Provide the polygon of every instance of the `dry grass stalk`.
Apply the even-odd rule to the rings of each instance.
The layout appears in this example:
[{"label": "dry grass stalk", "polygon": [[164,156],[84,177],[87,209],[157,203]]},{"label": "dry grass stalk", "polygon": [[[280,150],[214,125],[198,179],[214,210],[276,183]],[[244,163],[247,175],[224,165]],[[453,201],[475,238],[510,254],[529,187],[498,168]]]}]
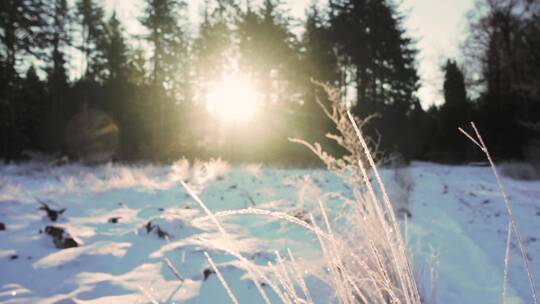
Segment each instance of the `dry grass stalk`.
[{"label": "dry grass stalk", "polygon": [[[471,122],[471,126],[474,132],[475,138],[461,128],[458,128],[466,137],[479,147],[486,157],[490,165],[493,174],[496,180],[506,208],[509,218],[510,224],[518,242],[523,261],[527,274],[532,296],[534,303],[538,304],[537,292],[534,284],[534,280],[527,256],[518,225],[513,214],[509,199],[506,191],[503,185],[497,170],[487,146],[485,144],[481,135],[473,122]],[[507,260],[509,251],[507,250],[505,260]],[[507,245],[508,248],[509,243]]]},{"label": "dry grass stalk", "polygon": [[[262,289],[258,280],[258,277],[261,277],[268,284],[274,289],[280,298],[284,298],[279,291],[272,282],[268,279],[255,267],[237,251],[227,248],[221,248],[231,254],[241,261],[245,267],[254,283],[261,296],[266,304],[270,304],[271,303],[264,289]],[[221,234],[227,243],[232,243],[231,238],[217,219],[214,215],[202,201],[194,191],[184,182],[180,181],[181,184],[187,192],[201,207],[216,226],[218,230]]]},{"label": "dry grass stalk", "polygon": [[[391,226],[389,230],[385,229],[387,236],[387,241],[391,244],[391,233],[398,244],[389,246],[390,252],[392,253],[395,264],[394,266],[398,269],[397,273],[400,279],[401,287],[406,288],[412,297],[411,299],[419,298],[416,284],[414,280],[413,272],[407,257],[407,251],[401,236],[399,226],[393,210],[392,205],[375,163],[365,140],[351,113],[347,110],[347,114],[362,146],[367,159],[376,178],[377,182],[382,194],[386,209],[385,211],[390,217],[389,222],[381,220],[381,224],[388,224]],[[370,181],[367,179],[367,175],[363,169],[362,171],[364,179],[368,188],[372,188]],[[379,205],[378,200],[374,199],[371,203],[378,207]],[[404,267],[403,272],[399,268]],[[371,189],[369,193],[374,193]]]},{"label": "dry grass stalk", "polygon": [[503,284],[502,297],[502,301],[500,301],[504,304],[506,303],[506,297],[508,281],[508,275],[509,255],[510,245],[512,234],[512,230],[511,223],[509,220],[507,230],[507,235],[505,248],[504,265]]},{"label": "dry grass stalk", "polygon": [[[349,154],[337,158],[325,152],[319,143],[309,143],[301,139],[289,138],[290,141],[304,145],[323,161],[329,170],[336,173],[342,178],[353,184],[360,185],[362,181],[357,164],[360,159],[364,163],[366,160],[363,147],[359,145],[354,128],[349,121],[346,105],[341,101],[341,95],[339,90],[327,84],[313,81],[317,85],[323,88],[327,95],[330,103],[330,107],[325,106],[318,98],[316,100],[322,110],[335,126],[339,134],[333,134],[329,133],[325,136],[334,141],[345,150]],[[373,115],[362,120],[355,117],[355,123],[361,127],[378,115]],[[372,143],[373,149],[369,154],[375,154],[379,143]]]},{"label": "dry grass stalk", "polygon": [[141,286],[137,286],[141,292],[148,301],[153,304],[159,304],[159,302],[145,289]]},{"label": "dry grass stalk", "polygon": [[223,286],[232,302],[232,303],[237,304],[239,303],[234,294],[226,282],[221,273],[207,252],[205,250],[204,254],[207,259],[213,270],[216,274],[219,280]]},{"label": "dry grass stalk", "polygon": [[165,264],[171,271],[176,278],[182,283],[184,282],[184,279],[179,273],[168,258],[164,257],[163,260],[163,261]]},{"label": "dry grass stalk", "polygon": [[304,295],[305,299],[307,299],[307,303],[314,303],[303,277],[302,272],[297,266],[296,260],[290,249],[287,249],[288,253],[289,260],[291,263],[291,272],[293,276],[295,281],[300,287]]}]

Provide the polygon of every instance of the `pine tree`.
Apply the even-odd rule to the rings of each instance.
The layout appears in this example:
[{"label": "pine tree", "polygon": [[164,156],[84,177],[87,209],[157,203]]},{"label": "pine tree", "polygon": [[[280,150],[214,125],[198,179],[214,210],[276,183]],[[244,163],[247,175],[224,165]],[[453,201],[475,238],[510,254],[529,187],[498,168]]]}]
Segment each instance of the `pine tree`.
[{"label": "pine tree", "polygon": [[23,127],[20,121],[23,114],[19,99],[20,78],[17,71],[24,56],[34,57],[43,55],[46,34],[43,30],[46,20],[44,6],[42,0],[5,0],[0,2],[0,57],[2,61],[2,83],[0,87],[0,120],[2,121],[1,148],[0,154],[9,159],[16,158],[23,146],[22,138]]},{"label": "pine tree", "polygon": [[334,142],[325,141],[325,135],[329,133],[336,133],[334,125],[324,113],[317,101],[318,100],[328,107],[327,95],[319,85],[312,82],[313,80],[318,82],[327,83],[334,86],[339,86],[340,75],[339,74],[338,63],[331,31],[325,11],[321,10],[314,1],[308,9],[306,13],[305,29],[301,43],[302,52],[301,65],[304,74],[302,78],[303,98],[303,104],[300,110],[304,119],[304,125],[308,126],[303,138],[313,141],[318,141],[325,145],[329,150],[333,150],[332,147],[337,148]]},{"label": "pine tree", "polygon": [[320,87],[312,83],[312,79],[318,82],[328,83],[335,86],[339,86],[340,74],[339,76],[338,60],[330,27],[325,16],[325,12],[320,10],[317,5],[313,4],[308,8],[306,15],[305,31],[302,37],[302,65],[305,74],[304,76],[305,86],[304,100],[308,108],[312,111],[320,112],[321,110],[314,99],[318,98],[323,102],[326,95]]},{"label": "pine tree", "polygon": [[128,75],[128,48],[123,35],[123,29],[114,11],[107,24],[107,44],[105,50],[105,56],[107,60],[107,66],[108,74],[107,79],[112,80],[125,80]]},{"label": "pine tree", "polygon": [[[178,130],[173,130],[172,124],[179,119],[172,114],[178,112],[175,103],[176,96],[184,96],[188,74],[187,70],[188,48],[188,40],[187,33],[180,21],[185,17],[186,2],[179,0],[146,0],[144,14],[139,20],[150,32],[145,38],[152,46],[152,82],[154,89],[153,94],[157,103],[155,116],[154,143],[155,150],[157,156],[162,156],[167,153],[165,145],[171,134]],[[167,96],[164,89],[168,90],[172,95]]]},{"label": "pine tree", "polygon": [[451,153],[446,158],[446,160],[461,161],[466,160],[468,143],[464,141],[461,134],[455,131],[458,127],[463,126],[471,120],[471,107],[468,102],[466,88],[463,73],[455,61],[449,59],[443,67],[444,77],[443,90],[445,102],[441,107],[439,112],[441,125],[440,138],[445,139],[440,142],[443,149]]},{"label": "pine tree", "polygon": [[16,73],[16,67],[21,56],[26,55],[31,55],[38,56],[43,54],[43,50],[46,40],[45,34],[42,30],[46,23],[46,13],[44,9],[44,4],[42,0],[5,0],[0,3],[0,29],[2,29],[0,40],[2,44],[2,59],[6,62],[7,68],[3,73]]},{"label": "pine tree", "polygon": [[304,50],[303,60],[309,77],[322,82],[327,82],[334,85],[338,85],[339,77],[337,57],[336,55],[330,27],[324,15],[325,13],[318,8],[314,3],[309,8],[306,15],[305,30],[302,40],[302,46]]},{"label": "pine tree", "polygon": [[122,33],[123,29],[114,11],[106,25],[107,34],[106,43],[104,50],[104,55],[106,59],[106,65],[107,77],[104,83],[105,99],[102,107],[110,113],[116,119],[124,122],[123,113],[127,110],[128,88],[129,80],[128,82],[129,69],[128,54],[129,50]]},{"label": "pine tree", "polygon": [[49,145],[48,149],[54,151],[62,150],[63,134],[64,126],[66,122],[68,112],[68,108],[66,97],[66,93],[69,88],[68,79],[68,73],[66,69],[66,63],[65,52],[67,47],[72,46],[72,26],[75,21],[74,17],[66,0],[51,0],[48,2],[50,9],[48,41],[49,46],[52,50],[50,56],[51,65],[47,70],[48,89],[50,101],[47,118],[47,126],[48,132],[47,136]]},{"label": "pine tree", "polygon": [[77,4],[77,12],[80,19],[81,29],[81,40],[80,50],[82,51],[86,61],[86,68],[83,78],[88,81],[97,82],[103,81],[107,77],[106,64],[106,56],[104,51],[106,47],[106,26],[104,20],[104,12],[102,7],[97,4],[92,0],[80,0]]},{"label": "pine tree", "polygon": [[206,2],[203,19],[199,27],[198,35],[195,40],[194,44],[195,64],[195,75],[197,79],[198,91],[198,96],[204,96],[206,88],[212,83],[220,80],[224,73],[230,72],[235,67],[233,62],[234,52],[233,21],[236,16],[231,13],[232,7],[236,7],[236,3],[222,0],[217,2],[217,7],[215,8],[209,6],[208,2]]},{"label": "pine tree", "polygon": [[236,31],[238,38],[238,68],[245,77],[249,77],[259,93],[259,108],[266,113],[261,116],[261,125],[264,125],[267,133],[263,141],[259,138],[252,140],[253,148],[259,148],[260,157],[270,160],[281,158],[285,161],[291,157],[290,146],[287,142],[287,136],[300,137],[303,127],[299,105],[302,95],[302,76],[300,64],[300,44],[297,36],[292,33],[291,26],[292,20],[285,8],[283,0],[265,0],[256,7],[248,3],[246,11],[240,15],[236,24]]},{"label": "pine tree", "polygon": [[263,94],[267,104],[289,102],[293,96],[297,95],[299,89],[295,87],[300,76],[296,71],[300,68],[298,52],[299,43],[290,29],[290,20],[283,8],[283,3],[278,0],[265,0],[257,11],[252,11],[250,7],[246,13],[241,16],[238,25],[239,42],[240,68],[243,72],[249,74],[257,83],[259,89]]},{"label": "pine tree", "polygon": [[107,44],[105,50],[105,55],[107,59],[107,67],[108,75],[103,87],[104,95],[104,104],[101,106],[114,118],[120,129],[120,156],[124,159],[131,159],[137,156],[138,142],[142,142],[146,134],[143,127],[144,123],[141,119],[141,113],[145,113],[146,109],[141,103],[140,100],[147,96],[143,93],[147,86],[144,80],[144,54],[137,52],[133,52],[129,47],[123,34],[124,30],[122,24],[114,11],[107,23]]},{"label": "pine tree", "polygon": [[357,90],[357,100],[363,107],[404,102],[410,104],[414,103],[413,95],[417,89],[419,80],[415,66],[415,57],[416,51],[413,47],[411,39],[407,38],[401,26],[401,17],[396,13],[394,8],[385,0],[349,0],[333,2],[330,21],[334,30],[335,43],[339,51],[340,59],[344,65],[352,65],[355,70],[355,83]]},{"label": "pine tree", "polygon": [[448,59],[443,69],[445,74],[444,78],[443,89],[445,102],[445,106],[459,106],[467,103],[467,96],[464,78],[463,74],[461,70],[457,65],[456,61]]},{"label": "pine tree", "polygon": [[39,150],[43,148],[45,138],[47,134],[44,131],[44,127],[46,122],[43,113],[46,113],[48,107],[47,103],[45,85],[38,77],[35,69],[32,65],[27,71],[24,79],[22,82],[22,88],[24,88],[21,94],[19,110],[20,108],[20,118],[18,123],[22,130],[20,139],[26,149]]},{"label": "pine tree", "polygon": [[[375,120],[367,130],[372,137],[376,137],[380,134],[384,134],[380,148],[388,152],[396,149],[404,153],[409,153],[407,146],[412,139],[408,136],[415,136],[413,131],[406,129],[411,127],[410,114],[421,109],[418,100],[415,95],[418,85],[419,78],[416,71],[415,60],[416,51],[410,38],[406,36],[401,24],[402,17],[398,15],[392,4],[386,0],[337,0],[331,2],[330,13],[330,22],[335,45],[342,74],[342,85],[347,89],[354,85],[356,89],[356,104],[352,110],[358,117],[364,117],[376,113],[380,114],[382,118]],[[396,130],[403,131],[399,135]]]}]

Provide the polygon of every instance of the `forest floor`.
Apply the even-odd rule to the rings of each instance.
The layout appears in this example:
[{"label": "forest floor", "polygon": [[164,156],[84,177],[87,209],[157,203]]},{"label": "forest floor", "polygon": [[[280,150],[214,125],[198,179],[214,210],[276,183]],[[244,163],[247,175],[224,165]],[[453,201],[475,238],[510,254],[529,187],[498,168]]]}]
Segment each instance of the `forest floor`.
[{"label": "forest floor", "polygon": [[[152,299],[159,303],[228,303],[228,296],[203,255],[207,250],[241,303],[262,303],[261,298],[240,262],[217,248],[230,245],[264,270],[269,262],[276,263],[275,250],[286,256],[286,249],[291,250],[299,263],[313,298],[319,303],[335,302],[331,292],[316,275],[324,265],[316,237],[298,226],[274,218],[250,215],[224,217],[220,219],[234,242],[226,244],[200,207],[178,183],[186,179],[212,212],[253,207],[286,212],[303,220],[312,212],[319,220],[317,199],[324,193],[336,191],[348,197],[351,190],[336,176],[325,170],[272,169],[255,165],[231,166],[220,161],[191,165],[181,161],[172,166],[127,166],[111,164],[95,167],[72,165],[53,167],[38,162],[0,166],[0,303],[148,303]],[[423,298],[439,303],[498,303],[501,299],[508,215],[489,167],[449,166],[414,161],[408,168],[381,170],[391,196],[407,205],[410,217],[402,224]],[[540,181],[519,181],[503,178],[525,245],[531,267],[536,276],[536,288],[540,290]],[[531,294],[515,237],[510,246],[508,303],[532,303]],[[326,205],[331,218],[338,220],[343,210],[337,201]],[[167,265],[164,258],[169,260],[183,280],[179,280]],[[278,299],[268,290],[271,301],[277,303]],[[405,183],[407,191],[399,190]]]}]

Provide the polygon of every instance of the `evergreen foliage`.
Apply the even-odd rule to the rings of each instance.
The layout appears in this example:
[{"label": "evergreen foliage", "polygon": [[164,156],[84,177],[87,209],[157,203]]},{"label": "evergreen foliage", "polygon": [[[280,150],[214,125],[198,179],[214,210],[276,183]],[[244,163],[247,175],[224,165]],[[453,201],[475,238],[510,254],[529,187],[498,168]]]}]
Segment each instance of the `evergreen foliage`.
[{"label": "evergreen foliage", "polygon": [[23,122],[27,119],[25,109],[21,102],[21,89],[22,84],[18,72],[27,62],[26,58],[32,57],[37,58],[42,55],[46,41],[45,36],[46,19],[44,6],[42,0],[35,1],[27,0],[8,0],[0,2],[0,55],[2,71],[0,93],[0,119],[2,123],[2,135],[0,153],[8,159],[14,159],[25,147],[25,127]]},{"label": "evergreen foliage", "polygon": [[[391,2],[383,0],[343,0],[330,2],[330,22],[335,46],[339,62],[342,67],[342,81],[344,86],[355,89],[353,112],[360,117],[366,117],[374,113],[379,113],[381,117],[375,120],[367,130],[369,137],[376,138],[379,134],[383,134],[380,149],[387,151],[397,150],[409,157],[418,157],[414,144],[416,135],[411,128],[410,114],[415,110],[419,110],[420,104],[415,94],[418,87],[419,80],[416,69],[415,58],[416,50],[411,39],[406,36],[401,24],[402,18],[396,11]],[[394,130],[400,130],[400,135]]]},{"label": "evergreen foliage", "polygon": [[[344,151],[330,140],[320,140],[325,134],[337,132],[316,101],[328,106],[327,97],[317,83],[324,83],[338,88],[340,100],[362,119],[375,115],[363,128],[383,156],[397,151],[406,158],[453,162],[474,161],[478,156],[456,129],[472,119],[480,126],[495,155],[509,159],[529,156],[540,139],[535,127],[540,120],[540,4],[525,0],[478,0],[479,6],[472,15],[462,61],[448,60],[442,68],[444,104],[423,110],[416,95],[420,84],[417,69],[415,43],[403,29],[403,18],[392,0],[350,0],[312,1],[303,20],[292,19],[283,0],[246,1],[226,0],[207,0],[198,27],[188,21],[187,0],[145,0],[139,20],[145,31],[141,36],[127,36],[124,21],[114,12],[106,12],[96,0],[6,0],[0,2],[0,156],[7,161],[22,158],[25,150],[37,150],[59,156],[65,154],[65,129],[68,121],[86,108],[108,113],[120,130],[120,158],[124,160],[222,157],[232,160],[302,165],[318,163],[298,146],[287,142],[288,137],[304,138],[309,141],[320,141],[327,150],[339,156]],[[223,123],[208,114],[206,101],[209,90],[222,80],[236,75],[246,78],[260,91],[259,113],[249,125]]]},{"label": "evergreen foliage", "polygon": [[187,69],[188,49],[187,33],[179,22],[184,18],[186,2],[177,0],[146,0],[143,16],[139,19],[149,32],[145,39],[152,45],[151,72],[152,93],[154,97],[154,103],[151,107],[152,112],[151,119],[155,124],[153,135],[153,151],[158,159],[170,153],[171,140],[173,133],[180,129],[177,122],[181,119],[176,104],[178,96],[186,102],[187,91],[186,87],[188,80],[189,73]]},{"label": "evergreen foliage", "polygon": [[48,48],[51,49],[50,58],[50,64],[47,68],[47,81],[49,102],[49,106],[46,110],[47,116],[47,142],[46,147],[48,151],[55,152],[63,150],[63,140],[62,136],[64,127],[67,120],[69,106],[66,98],[66,94],[69,90],[69,85],[68,72],[66,66],[66,52],[69,47],[73,45],[72,40],[72,28],[75,21],[74,14],[70,11],[66,0],[50,0],[49,4],[50,17],[48,33]]},{"label": "evergreen foliage", "polygon": [[98,4],[92,0],[79,0],[76,5],[77,14],[81,28],[81,43],[79,47],[83,54],[86,64],[84,79],[88,81],[101,82],[107,77],[106,62],[107,58],[105,53],[107,32],[103,8]]}]

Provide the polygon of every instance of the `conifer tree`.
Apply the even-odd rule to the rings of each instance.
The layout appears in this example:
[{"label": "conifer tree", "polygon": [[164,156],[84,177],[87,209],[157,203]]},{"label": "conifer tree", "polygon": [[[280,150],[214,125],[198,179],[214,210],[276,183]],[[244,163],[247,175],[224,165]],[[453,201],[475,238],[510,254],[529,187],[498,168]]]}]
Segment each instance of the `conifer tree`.
[{"label": "conifer tree", "polygon": [[441,147],[452,154],[446,157],[449,160],[465,160],[468,144],[462,140],[461,134],[455,131],[457,128],[466,124],[471,120],[471,108],[468,101],[464,77],[463,73],[455,61],[449,59],[443,67],[444,77],[443,90],[445,102],[440,109],[440,123],[443,125],[440,131],[441,143]]},{"label": "conifer tree", "polygon": [[72,46],[72,26],[75,20],[66,0],[49,0],[50,17],[48,39],[49,48],[51,49],[50,59],[51,63],[47,70],[48,91],[50,100],[47,119],[48,139],[48,149],[56,152],[62,149],[63,134],[63,130],[67,117],[69,107],[66,98],[66,92],[69,88],[65,54],[67,47]]},{"label": "conifer tree", "polygon": [[207,1],[205,5],[203,19],[199,27],[198,34],[194,42],[195,66],[195,75],[197,79],[198,89],[198,95],[203,96],[206,94],[206,88],[212,83],[220,80],[224,73],[230,72],[234,67],[234,28],[233,30],[234,21],[237,17],[234,9],[238,5],[233,1],[229,1],[221,0],[216,2],[217,7],[212,7]]},{"label": "conifer tree", "polygon": [[[178,96],[184,96],[183,92],[189,74],[186,70],[189,49],[187,33],[180,21],[185,20],[186,2],[179,0],[146,0],[144,14],[139,20],[148,30],[149,34],[145,38],[152,46],[152,57],[151,61],[152,69],[151,77],[153,88],[154,100],[156,100],[155,111],[154,147],[158,156],[162,156],[167,153],[166,140],[175,131],[173,124],[179,120],[173,113],[178,113],[175,103]],[[165,89],[172,93],[167,96]]]},{"label": "conifer tree", "polygon": [[46,20],[43,0],[6,0],[0,2],[0,56],[2,68],[2,82],[0,86],[0,119],[2,123],[2,127],[0,155],[6,156],[6,160],[16,158],[23,146],[23,131],[24,127],[21,123],[23,107],[19,103],[20,78],[17,71],[21,65],[23,56],[34,57],[43,55],[46,39],[44,28]]},{"label": "conifer tree", "polygon": [[128,75],[128,48],[123,33],[123,29],[114,11],[107,24],[107,45],[105,49],[105,56],[107,60],[108,80],[125,80]]},{"label": "conifer tree", "polygon": [[338,60],[330,26],[326,16],[327,12],[323,11],[317,5],[313,4],[306,11],[305,31],[302,37],[302,65],[305,74],[304,79],[306,83],[304,87],[306,91],[304,95],[304,101],[310,110],[320,112],[320,108],[316,103],[315,99],[318,98],[323,102],[326,94],[320,94],[324,93],[318,85],[312,83],[312,80],[330,84],[336,86],[340,86],[340,76],[338,64]]},{"label": "conifer tree", "polygon": [[22,129],[20,141],[21,140],[25,149],[39,150],[43,148],[44,140],[47,134],[44,131],[44,127],[46,122],[43,113],[46,113],[47,109],[47,103],[45,85],[38,77],[35,69],[32,65],[27,71],[25,77],[22,81],[21,85],[24,88],[21,93],[19,102],[20,118],[18,123]]},{"label": "conifer tree", "polygon": [[136,92],[136,87],[129,80],[130,69],[129,62],[129,49],[123,34],[124,30],[115,12],[114,11],[106,24],[107,35],[106,40],[106,45],[104,51],[106,62],[107,77],[102,88],[104,95],[102,108],[104,109],[114,118],[120,129],[120,153],[122,157],[127,158],[132,156],[135,144],[133,135],[139,130],[137,125],[139,121],[136,113],[140,110],[134,100]]},{"label": "conifer tree", "polygon": [[413,96],[418,86],[418,77],[415,65],[415,51],[411,39],[406,37],[401,25],[401,17],[395,12],[395,8],[386,0],[344,0],[334,1],[332,5],[330,21],[335,34],[335,42],[339,51],[340,59],[345,65],[352,65],[355,70],[354,80],[357,90],[357,98],[364,108],[371,106],[404,102],[410,105],[414,103]]},{"label": "conifer tree", "polygon": [[[409,120],[410,114],[415,111],[421,110],[419,102],[415,95],[418,85],[419,78],[417,74],[415,63],[415,56],[416,52],[411,39],[406,36],[401,24],[403,18],[398,15],[390,0],[337,0],[331,2],[330,13],[330,22],[340,65],[345,80],[341,82],[347,89],[354,85],[356,89],[356,104],[352,110],[358,117],[364,117],[376,113],[380,114],[381,118],[374,120],[367,130],[369,135],[375,138],[380,134],[384,134],[380,148],[389,153],[393,150],[398,150],[406,154],[406,147],[413,139],[408,137],[416,135],[409,128],[413,122]],[[396,130],[402,131],[400,135]]]},{"label": "conifer tree", "polygon": [[255,80],[267,103],[282,103],[286,101],[290,101],[293,96],[298,95],[298,82],[300,74],[296,72],[299,68],[299,58],[298,54],[299,44],[296,38],[290,30],[290,19],[284,10],[282,1],[276,0],[265,0],[260,8],[253,12],[250,7],[241,17],[238,24],[240,64],[242,71],[251,75]]},{"label": "conifer tree", "polygon": [[77,12],[80,20],[81,30],[81,43],[80,48],[86,60],[86,68],[83,78],[88,81],[101,82],[107,77],[106,64],[106,57],[105,53],[106,43],[106,27],[104,19],[104,13],[103,8],[92,0],[80,0],[77,4]]},{"label": "conifer tree", "polygon": [[338,87],[340,86],[338,63],[330,27],[327,16],[328,12],[320,8],[313,2],[306,12],[306,20],[304,26],[305,31],[302,37],[301,44],[302,51],[301,66],[304,74],[302,78],[303,98],[303,104],[301,108],[304,125],[311,126],[305,133],[304,138],[321,142],[329,149],[335,146],[333,142],[324,142],[325,135],[329,133],[335,133],[334,125],[326,116],[317,101],[322,102],[325,106],[329,106],[327,99],[327,95],[319,85],[312,82],[313,81],[325,83]]},{"label": "conifer tree", "polygon": [[467,96],[464,77],[462,71],[458,66],[456,61],[449,59],[443,68],[444,74],[443,92],[444,94],[445,106],[459,106],[467,103]]}]

